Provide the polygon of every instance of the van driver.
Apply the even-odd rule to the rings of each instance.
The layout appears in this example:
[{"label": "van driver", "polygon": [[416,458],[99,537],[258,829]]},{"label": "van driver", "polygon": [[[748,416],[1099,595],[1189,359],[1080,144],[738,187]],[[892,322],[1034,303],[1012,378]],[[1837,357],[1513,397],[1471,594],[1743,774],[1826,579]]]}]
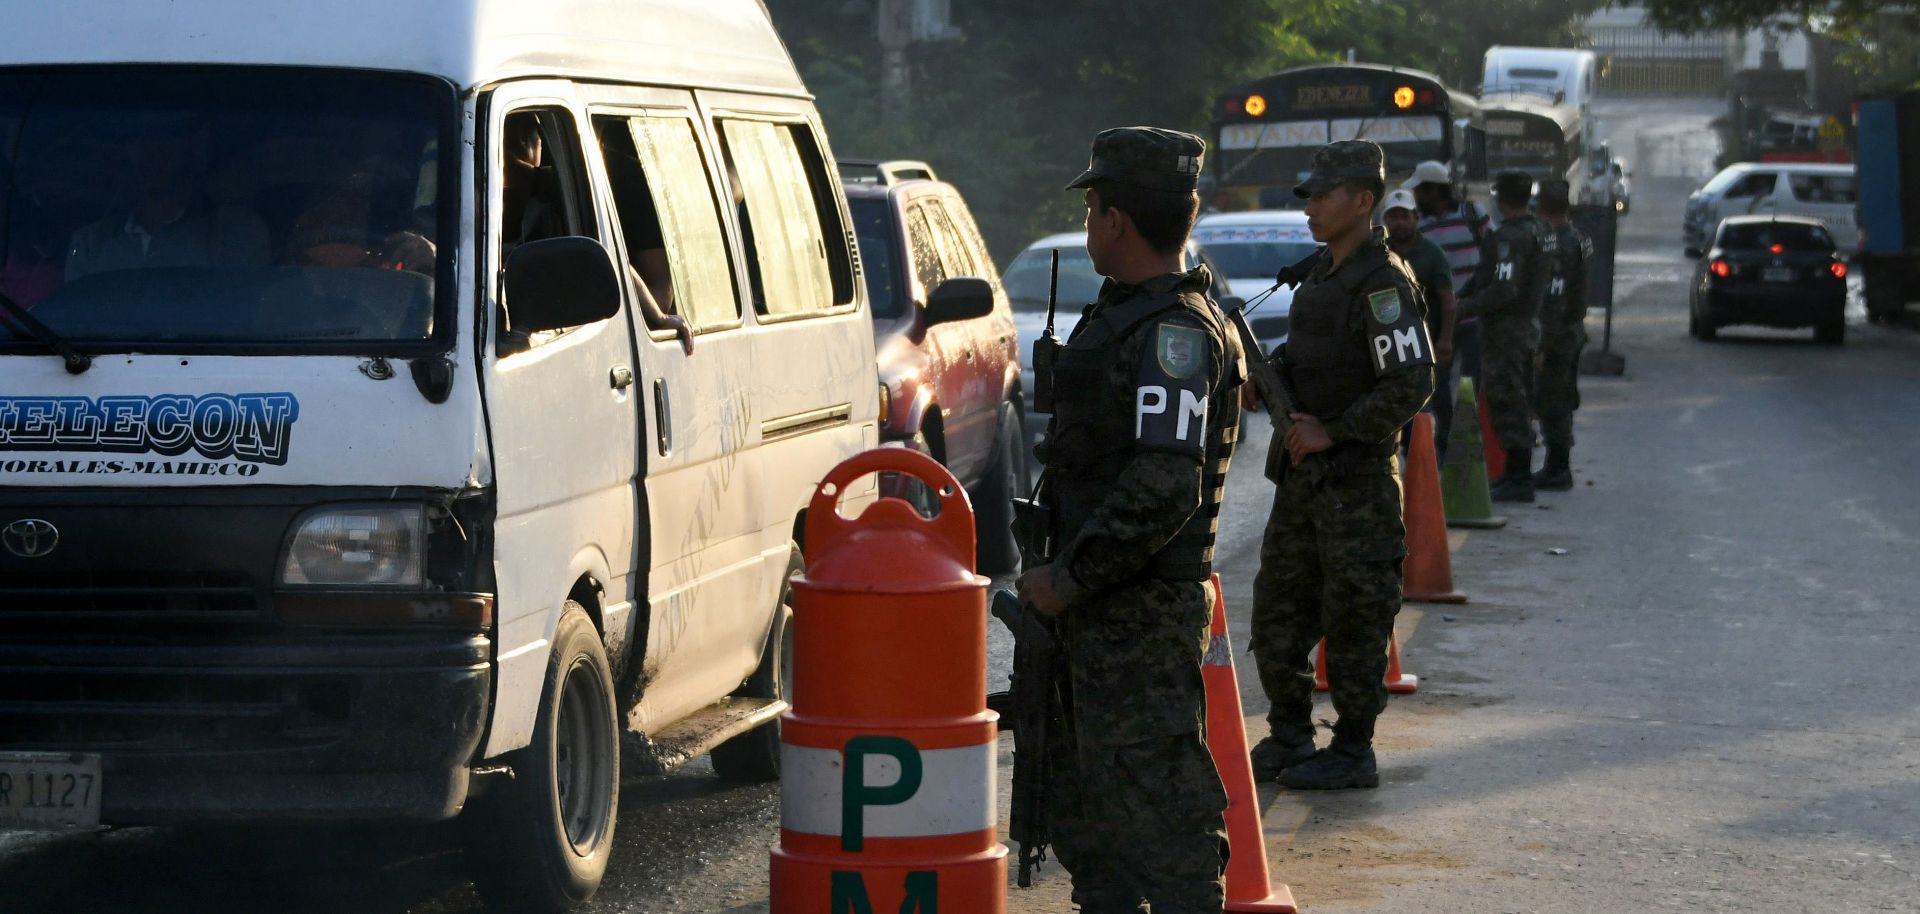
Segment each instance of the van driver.
[{"label": "van driver", "polygon": [[109,271],[179,267],[254,267],[268,264],[271,242],[265,225],[257,215],[241,207],[216,204],[207,194],[206,130],[182,121],[151,122],[128,146],[128,166],[137,198],[129,209],[116,211],[74,232],[64,271],[69,280]]}]

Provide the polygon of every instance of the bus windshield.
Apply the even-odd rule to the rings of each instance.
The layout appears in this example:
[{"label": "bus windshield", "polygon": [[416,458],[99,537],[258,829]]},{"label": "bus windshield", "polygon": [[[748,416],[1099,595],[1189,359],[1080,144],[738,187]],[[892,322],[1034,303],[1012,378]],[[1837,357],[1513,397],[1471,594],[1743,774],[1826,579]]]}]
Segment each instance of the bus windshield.
[{"label": "bus windshield", "polygon": [[[375,343],[421,344],[436,336],[436,302],[447,295],[451,252],[441,232],[452,219],[440,189],[448,155],[458,148],[452,86],[426,78],[298,68],[114,67],[0,70],[0,295],[82,349],[326,351]],[[34,338],[17,322],[0,317],[0,350],[19,351]]]},{"label": "bus windshield", "polygon": [[1548,118],[1522,115],[1495,116],[1490,114],[1487,119],[1486,160],[1490,172],[1519,171],[1537,179],[1565,177],[1574,162],[1569,154],[1569,145],[1558,126]]},{"label": "bus windshield", "polygon": [[1222,184],[1291,185],[1306,177],[1313,152],[1320,146],[1337,140],[1368,139],[1380,144],[1386,156],[1386,170],[1390,175],[1408,173],[1421,161],[1447,159],[1447,119],[1441,114],[1362,118],[1320,118],[1222,125],[1219,137],[1218,161]]}]

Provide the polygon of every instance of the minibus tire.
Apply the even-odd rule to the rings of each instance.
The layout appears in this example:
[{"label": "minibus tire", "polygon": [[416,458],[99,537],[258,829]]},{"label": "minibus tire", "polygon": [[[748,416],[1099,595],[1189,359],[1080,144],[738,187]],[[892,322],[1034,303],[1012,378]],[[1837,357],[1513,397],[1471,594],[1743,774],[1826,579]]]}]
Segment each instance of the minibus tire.
[{"label": "minibus tire", "polygon": [[475,885],[492,907],[506,911],[552,914],[586,903],[599,888],[612,850],[619,800],[619,733],[610,668],[599,634],[582,606],[570,599],[564,606],[552,643],[531,745],[506,756],[515,775],[479,799],[460,817]]},{"label": "minibus tire", "polygon": [[1028,471],[1024,422],[1017,407],[1007,403],[1003,408],[996,444],[996,452],[973,500],[975,515],[977,551],[977,572],[988,575],[1017,574],[1021,569],[1020,553],[1012,529],[1012,498],[1026,496]]},{"label": "minibus tire", "polygon": [[[781,590],[782,594],[759,666],[734,695],[751,698],[777,698],[792,702],[792,643],[791,578],[805,570],[797,547],[793,552]],[[717,745],[711,753],[711,761],[717,777],[737,783],[766,783],[780,778],[780,724],[776,719]]]}]

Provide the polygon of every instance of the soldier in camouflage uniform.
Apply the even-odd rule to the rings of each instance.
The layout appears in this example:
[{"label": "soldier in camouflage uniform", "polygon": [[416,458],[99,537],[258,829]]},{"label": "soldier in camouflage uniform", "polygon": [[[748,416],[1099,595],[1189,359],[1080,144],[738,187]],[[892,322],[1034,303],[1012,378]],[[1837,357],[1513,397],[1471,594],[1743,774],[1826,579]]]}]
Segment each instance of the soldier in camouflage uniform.
[{"label": "soldier in camouflage uniform", "polygon": [[[1302,790],[1378,786],[1372,743],[1375,720],[1385,707],[1387,647],[1401,601],[1404,542],[1400,487],[1392,467],[1399,429],[1413,418],[1432,393],[1434,361],[1411,271],[1372,226],[1372,215],[1384,189],[1383,151],[1370,141],[1343,141],[1316,151],[1309,176],[1294,192],[1306,200],[1310,230],[1325,245],[1292,301],[1289,338],[1277,354],[1297,407],[1290,432],[1273,440],[1265,472],[1277,485],[1255,582],[1251,646],[1268,699],[1270,734],[1252,750],[1256,775]],[[1314,672],[1310,652],[1325,638],[1332,701],[1338,717],[1331,746],[1316,751],[1311,713]],[[1318,481],[1309,460],[1325,471]]]},{"label": "soldier in camouflage uniform", "polygon": [[1202,662],[1209,638],[1211,559],[1225,477],[1238,432],[1237,389],[1246,371],[1233,331],[1207,293],[1211,280],[1204,265],[1183,270],[1183,251],[1199,205],[1194,191],[1205,144],[1189,134],[1140,127],[1105,130],[1093,143],[1091,167],[1069,187],[1085,189],[1089,255],[1107,281],[1061,352],[1054,371],[1055,412],[1043,452],[1059,550],[1053,561],[1025,572],[1018,583],[1021,599],[1041,614],[1055,616],[1069,672],[1048,787],[1048,816],[1057,856],[1073,877],[1074,899],[1087,914],[1140,911],[1144,902],[1157,914],[1220,912],[1223,902],[1225,793],[1205,743]]},{"label": "soldier in camouflage uniform", "polygon": [[1503,220],[1490,237],[1472,293],[1460,300],[1459,316],[1481,318],[1483,355],[1482,386],[1495,435],[1506,455],[1504,475],[1493,482],[1492,500],[1533,502],[1532,457],[1533,433],[1530,423],[1530,394],[1541,333],[1539,315],[1552,270],[1548,254],[1553,238],[1528,210],[1533,179],[1517,171],[1498,175],[1495,187],[1496,202]]},{"label": "soldier in camouflage uniform", "polygon": [[1541,470],[1532,477],[1536,490],[1563,491],[1573,488],[1569,454],[1573,445],[1573,414],[1579,406],[1578,373],[1581,352],[1587,341],[1584,320],[1587,307],[1586,288],[1593,243],[1569,221],[1569,187],[1567,181],[1548,181],[1541,184],[1537,208],[1541,219],[1553,236],[1553,271],[1541,313],[1542,333],[1539,367],[1534,390],[1534,408],[1548,453]]}]

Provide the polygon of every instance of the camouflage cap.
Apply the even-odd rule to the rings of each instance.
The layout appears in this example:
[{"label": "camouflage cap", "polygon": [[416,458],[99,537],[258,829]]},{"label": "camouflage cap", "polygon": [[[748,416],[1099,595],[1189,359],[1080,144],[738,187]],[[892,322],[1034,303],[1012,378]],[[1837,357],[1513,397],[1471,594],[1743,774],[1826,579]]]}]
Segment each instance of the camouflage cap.
[{"label": "camouflage cap", "polygon": [[1541,181],[1538,186],[1537,198],[1539,202],[1565,204],[1569,202],[1570,196],[1570,185],[1568,181],[1556,179]]},{"label": "camouflage cap", "polygon": [[1193,134],[1153,127],[1137,126],[1112,128],[1103,131],[1094,138],[1088,169],[1068,185],[1068,189],[1086,188],[1099,178],[1120,181],[1150,189],[1177,193],[1194,191],[1200,174],[1205,148],[1205,142]]},{"label": "camouflage cap", "polygon": [[1346,140],[1325,144],[1313,153],[1310,163],[1310,172],[1294,189],[1295,196],[1306,199],[1329,190],[1343,180],[1372,178],[1384,182],[1384,155],[1380,146],[1369,140]]},{"label": "camouflage cap", "polygon": [[1534,180],[1529,174],[1517,171],[1505,171],[1496,176],[1493,188],[1496,196],[1513,201],[1524,201],[1532,195]]}]

